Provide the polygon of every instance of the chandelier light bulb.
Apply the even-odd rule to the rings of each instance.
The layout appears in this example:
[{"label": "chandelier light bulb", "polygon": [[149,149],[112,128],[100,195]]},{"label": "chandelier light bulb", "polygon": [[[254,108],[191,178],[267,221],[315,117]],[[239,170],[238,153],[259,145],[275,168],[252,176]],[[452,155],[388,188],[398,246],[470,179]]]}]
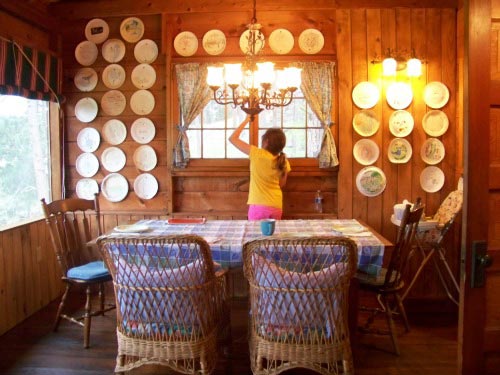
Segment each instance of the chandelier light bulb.
[{"label": "chandelier light bulb", "polygon": [[218,67],[210,66],[212,67],[207,67],[208,71],[207,76],[207,84],[210,86],[216,87],[220,87],[223,85],[224,81],[223,73],[224,69],[223,67]]},{"label": "chandelier light bulb", "polygon": [[418,77],[421,75],[422,71],[422,64],[420,60],[416,58],[411,58],[407,63],[407,75],[410,77]]},{"label": "chandelier light bulb", "polygon": [[382,61],[382,65],[383,75],[386,76],[392,76],[396,75],[397,63],[397,62],[394,58],[390,57],[391,58],[386,58]]},{"label": "chandelier light bulb", "polygon": [[236,63],[238,64],[226,64],[224,65],[225,73],[225,80],[228,85],[240,85],[241,82],[243,77],[241,68],[242,64],[240,63]]}]

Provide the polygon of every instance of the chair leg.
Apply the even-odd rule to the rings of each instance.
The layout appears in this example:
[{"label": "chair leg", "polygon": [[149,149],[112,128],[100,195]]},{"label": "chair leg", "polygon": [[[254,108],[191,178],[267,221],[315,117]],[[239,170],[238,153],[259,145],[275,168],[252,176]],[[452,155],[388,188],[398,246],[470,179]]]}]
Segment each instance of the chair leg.
[{"label": "chair leg", "polygon": [[56,315],[56,317],[53,328],[53,331],[57,331],[58,328],[62,318],[62,313],[65,305],[66,299],[69,293],[70,287],[71,289],[71,284],[67,283],[66,286],[65,290],[61,298]]},{"label": "chair leg", "polygon": [[384,296],[383,299],[385,307],[385,310],[388,327],[395,353],[399,356],[400,352],[397,337],[397,332],[395,324],[393,318],[393,312],[392,310],[388,299],[387,296]]},{"label": "chair leg", "polygon": [[105,308],[105,292],[104,285],[105,284],[101,283],[99,285],[99,292],[100,310],[98,311],[102,312],[99,314],[104,316]]},{"label": "chair leg", "polygon": [[84,348],[88,348],[89,346],[90,331],[91,325],[91,288],[89,284],[86,289],[86,302],[85,306],[84,325]]},{"label": "chair leg", "polygon": [[404,306],[402,298],[399,294],[395,294],[395,297],[398,309],[403,319],[403,322],[405,327],[405,331],[406,333],[410,331],[409,321],[408,320],[406,312]]}]

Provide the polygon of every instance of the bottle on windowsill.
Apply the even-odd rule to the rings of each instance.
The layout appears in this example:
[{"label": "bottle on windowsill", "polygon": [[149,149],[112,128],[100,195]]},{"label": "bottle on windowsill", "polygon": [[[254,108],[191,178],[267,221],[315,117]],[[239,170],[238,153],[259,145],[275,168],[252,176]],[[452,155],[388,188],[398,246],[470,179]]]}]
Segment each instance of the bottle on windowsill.
[{"label": "bottle on windowsill", "polygon": [[315,205],[315,211],[318,213],[323,213],[323,205],[322,207],[323,200],[323,196],[320,190],[317,190],[314,201]]}]

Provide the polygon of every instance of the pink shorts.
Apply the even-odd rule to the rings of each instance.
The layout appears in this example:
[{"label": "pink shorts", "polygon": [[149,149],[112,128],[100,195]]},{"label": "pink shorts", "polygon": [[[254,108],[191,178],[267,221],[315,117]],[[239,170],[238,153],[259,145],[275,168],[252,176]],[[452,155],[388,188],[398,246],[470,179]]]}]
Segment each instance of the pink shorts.
[{"label": "pink shorts", "polygon": [[280,220],[282,216],[282,209],[277,208],[268,206],[260,205],[249,205],[248,214],[248,220],[258,220],[271,218],[273,219]]}]

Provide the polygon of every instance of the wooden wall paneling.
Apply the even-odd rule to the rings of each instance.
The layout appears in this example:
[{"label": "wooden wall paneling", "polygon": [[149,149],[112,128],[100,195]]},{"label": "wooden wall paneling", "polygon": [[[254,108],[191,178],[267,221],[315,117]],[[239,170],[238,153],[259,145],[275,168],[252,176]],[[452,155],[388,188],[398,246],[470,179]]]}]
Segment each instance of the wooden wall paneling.
[{"label": "wooden wall paneling", "polygon": [[4,233],[0,233],[0,334],[4,333],[10,328],[8,320],[9,316],[8,306],[10,305],[8,302],[8,296],[10,287],[9,278],[7,277],[8,267],[8,246]]},{"label": "wooden wall paneling", "polygon": [[496,20],[492,20],[491,41],[491,68],[490,72],[492,80],[500,80],[500,58],[499,54],[500,54],[499,44],[500,36],[499,38],[500,28],[500,21]]}]

